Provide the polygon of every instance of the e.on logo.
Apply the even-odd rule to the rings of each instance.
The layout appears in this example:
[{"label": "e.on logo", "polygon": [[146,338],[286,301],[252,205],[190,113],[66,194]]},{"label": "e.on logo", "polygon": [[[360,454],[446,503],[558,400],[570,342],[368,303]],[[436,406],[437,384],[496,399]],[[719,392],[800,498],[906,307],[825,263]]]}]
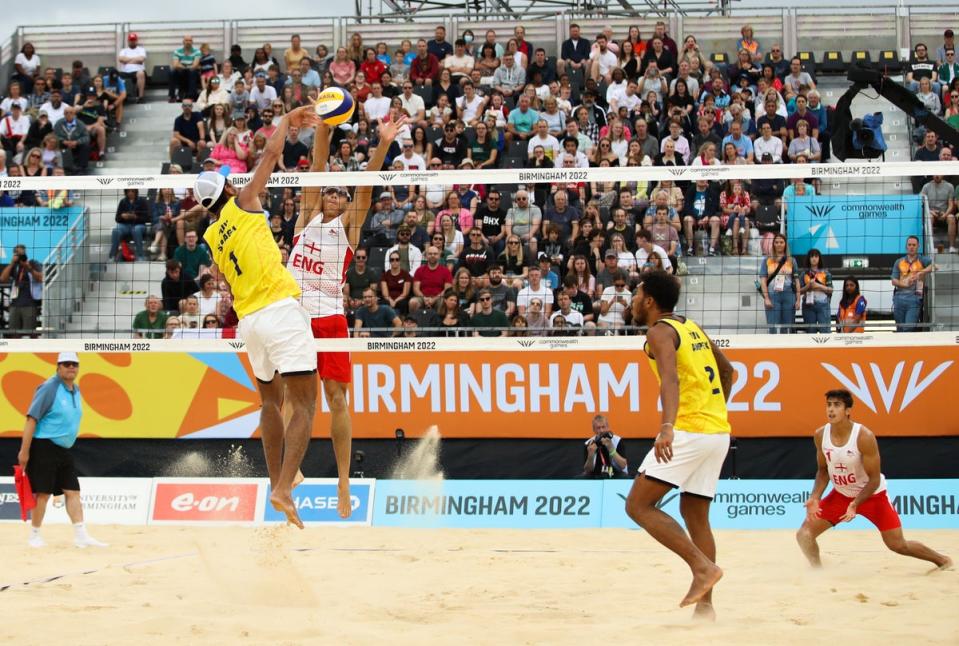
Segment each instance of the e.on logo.
[{"label": "e.on logo", "polygon": [[159,521],[203,521],[252,522],[255,518],[258,484],[157,483],[152,520]]},{"label": "e.on logo", "polygon": [[[846,376],[840,369],[829,363],[820,363],[823,367],[857,398],[874,413],[879,413],[870,386],[870,380],[879,394],[886,413],[891,413],[902,382],[906,361],[898,361],[887,382],[879,364],[872,362],[868,364],[870,374],[866,374],[859,363],[851,363],[853,378]],[[924,361],[920,360],[913,363],[897,412],[902,412],[946,371],[952,366],[953,360],[945,361],[930,370],[926,376],[922,376]]]}]

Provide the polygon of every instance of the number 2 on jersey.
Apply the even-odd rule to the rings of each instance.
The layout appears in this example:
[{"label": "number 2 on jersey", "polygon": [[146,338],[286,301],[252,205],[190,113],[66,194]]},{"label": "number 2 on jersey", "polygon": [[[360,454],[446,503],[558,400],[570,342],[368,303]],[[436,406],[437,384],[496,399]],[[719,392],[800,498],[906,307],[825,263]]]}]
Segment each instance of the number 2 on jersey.
[{"label": "number 2 on jersey", "polygon": [[237,276],[239,276],[243,273],[239,265],[238,260],[234,252],[232,250],[228,256],[230,260],[233,264]]},{"label": "number 2 on jersey", "polygon": [[[714,380],[716,375],[714,369],[710,366],[706,366],[705,370],[708,375],[711,384]],[[721,394],[721,390],[717,387],[712,388],[712,394],[717,395]]]}]

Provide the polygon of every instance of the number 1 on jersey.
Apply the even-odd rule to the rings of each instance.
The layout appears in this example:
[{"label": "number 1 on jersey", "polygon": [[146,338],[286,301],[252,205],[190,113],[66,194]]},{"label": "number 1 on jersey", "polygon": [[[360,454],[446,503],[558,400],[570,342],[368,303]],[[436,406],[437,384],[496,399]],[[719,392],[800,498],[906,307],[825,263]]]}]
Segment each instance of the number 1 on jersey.
[{"label": "number 1 on jersey", "polygon": [[238,260],[234,252],[232,250],[228,256],[230,260],[233,264],[235,269],[236,275],[239,276],[243,273],[239,265]]}]

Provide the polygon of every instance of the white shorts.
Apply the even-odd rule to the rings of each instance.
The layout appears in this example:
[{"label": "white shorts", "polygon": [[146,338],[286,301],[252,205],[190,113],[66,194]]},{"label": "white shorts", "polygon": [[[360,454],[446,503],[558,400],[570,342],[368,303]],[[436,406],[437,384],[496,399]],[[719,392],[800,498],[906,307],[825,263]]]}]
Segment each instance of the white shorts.
[{"label": "white shorts", "polygon": [[651,449],[638,469],[638,473],[644,473],[648,477],[678,487],[680,491],[712,499],[715,495],[717,482],[730,445],[730,437],[729,433],[715,434],[692,433],[674,429],[673,456],[669,462],[656,462],[655,449]]},{"label": "white shorts", "polygon": [[316,371],[317,365],[316,353],[309,315],[294,298],[285,298],[250,314],[241,319],[238,326],[239,335],[246,345],[247,354],[255,377],[262,382],[271,382],[278,371],[281,375],[304,374]]}]

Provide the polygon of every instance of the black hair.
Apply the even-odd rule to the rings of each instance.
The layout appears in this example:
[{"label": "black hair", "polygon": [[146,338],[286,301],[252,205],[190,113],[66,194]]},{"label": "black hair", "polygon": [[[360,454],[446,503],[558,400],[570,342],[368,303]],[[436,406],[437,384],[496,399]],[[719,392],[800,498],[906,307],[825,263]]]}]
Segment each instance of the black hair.
[{"label": "black hair", "polygon": [[822,253],[816,248],[811,248],[807,254],[807,266],[811,268],[811,258],[814,254],[819,257],[819,264],[818,269],[822,270],[823,266]]},{"label": "black hair", "polygon": [[846,408],[852,408],[854,403],[853,397],[848,389],[833,389],[826,392],[825,395],[826,400],[835,399],[841,401]]},{"label": "black hair", "polygon": [[231,196],[227,192],[224,185],[224,188],[218,197],[213,203],[207,210],[212,213],[219,215],[220,211],[224,207]]},{"label": "black hair", "polygon": [[[840,306],[844,308],[848,307],[860,294],[860,287],[858,279],[852,275],[846,276],[843,281],[843,286],[842,297],[840,301]],[[845,282],[852,282],[855,286],[855,291],[851,296],[846,294],[845,289]]]},{"label": "black hair", "polygon": [[643,274],[640,281],[644,296],[652,298],[660,310],[665,313],[672,312],[678,302],[680,294],[680,283],[674,276],[663,270],[655,269]]}]

